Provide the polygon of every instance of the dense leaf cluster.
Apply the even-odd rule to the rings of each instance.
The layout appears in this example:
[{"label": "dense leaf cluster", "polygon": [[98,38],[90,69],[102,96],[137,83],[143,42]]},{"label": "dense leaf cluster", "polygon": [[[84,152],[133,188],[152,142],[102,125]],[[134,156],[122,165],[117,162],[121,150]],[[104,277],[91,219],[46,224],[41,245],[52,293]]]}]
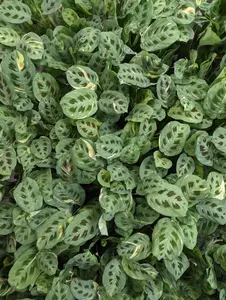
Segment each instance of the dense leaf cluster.
[{"label": "dense leaf cluster", "polygon": [[226,0],[0,0],[0,238],[0,299],[75,300],[195,300],[226,299],[226,204],[225,191],[226,169]]}]

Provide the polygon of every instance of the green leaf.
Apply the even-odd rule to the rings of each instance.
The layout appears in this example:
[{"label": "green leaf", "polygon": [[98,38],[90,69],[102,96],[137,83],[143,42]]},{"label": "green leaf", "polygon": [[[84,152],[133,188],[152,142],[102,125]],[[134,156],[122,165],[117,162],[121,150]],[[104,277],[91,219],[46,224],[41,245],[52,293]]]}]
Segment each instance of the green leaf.
[{"label": "green leaf", "polygon": [[117,247],[117,251],[120,256],[124,257],[129,260],[137,261],[142,260],[148,257],[151,251],[150,246],[150,240],[148,236],[144,234],[140,233],[135,233],[135,234],[131,236],[127,239],[122,241]]},{"label": "green leaf", "polygon": [[[57,212],[57,209],[50,207],[44,207],[44,208],[40,210],[30,214],[27,218],[28,223],[30,227],[34,230],[35,230],[42,224],[52,215]],[[16,223],[15,225],[17,225]]]},{"label": "green leaf", "polygon": [[11,47],[16,47],[20,40],[20,37],[17,32],[13,29],[9,27],[0,27],[0,44]]},{"label": "green leaf", "polygon": [[226,224],[226,202],[216,199],[206,199],[202,201],[196,206],[199,214],[203,217],[207,219],[222,225]]},{"label": "green leaf", "polygon": [[97,73],[95,72],[91,69],[89,67],[77,65],[74,65],[67,70],[66,75],[68,83],[75,89],[86,88],[90,90],[96,90],[97,87],[99,83],[99,79]]},{"label": "green leaf", "polygon": [[51,289],[46,296],[45,300],[53,300],[51,299],[58,300],[73,300],[74,298],[70,290],[70,288],[67,284],[61,283],[59,280],[58,282],[52,285]]},{"label": "green leaf", "polygon": [[40,272],[36,266],[36,258],[37,250],[34,248],[29,248],[21,254],[22,255],[18,258],[16,260],[9,272],[9,276],[8,278],[10,285],[14,287],[19,290],[22,290],[33,284],[36,280],[40,273]]},{"label": "green leaf", "polygon": [[62,241],[66,225],[66,220],[70,217],[70,213],[66,211],[58,211],[50,216],[41,226],[39,226],[37,233],[37,237],[38,237],[36,245],[39,250],[47,249],[51,249],[52,248],[61,241]]},{"label": "green leaf", "polygon": [[193,173],[195,170],[195,162],[192,157],[191,157],[184,153],[182,153],[179,157],[176,164],[176,168],[177,176],[179,177],[190,174],[194,174]]},{"label": "green leaf", "polygon": [[180,187],[185,197],[188,201],[189,202],[189,206],[192,206],[199,202],[199,201],[204,199],[208,197],[210,192],[209,187],[206,181],[205,180],[200,178],[199,176],[191,174],[186,174],[188,175],[185,175],[180,178],[179,179],[176,184]]},{"label": "green leaf", "polygon": [[38,60],[42,59],[44,52],[44,47],[42,39],[35,33],[33,32],[29,32],[22,37],[20,41],[19,48],[25,51],[30,59],[34,60]]},{"label": "green leaf", "polygon": [[149,53],[145,51],[142,51],[136,55],[131,61],[139,65],[143,68],[144,71],[146,76],[152,78],[157,78],[161,75],[165,73],[166,73],[169,68],[169,66],[162,61],[158,56],[152,53]]},{"label": "green leaf", "polygon": [[185,25],[189,24],[193,22],[195,18],[195,5],[190,1],[188,1],[183,4],[182,4],[178,7],[173,19],[176,23]]},{"label": "green leaf", "polygon": [[212,138],[213,137],[207,136],[209,135],[205,132],[199,136],[198,137],[196,143],[196,147],[195,154],[198,160],[203,164],[207,166],[212,166],[213,164],[213,148],[211,144]]},{"label": "green leaf", "polygon": [[190,102],[183,98],[183,106],[180,101],[176,101],[176,103],[170,108],[168,112],[168,116],[174,119],[179,120],[185,121],[185,122],[197,124],[198,123],[200,124],[203,120],[204,115],[202,107],[197,103],[193,101],[194,102]]},{"label": "green leaf", "polygon": [[127,112],[128,110],[129,102],[128,98],[124,97],[126,96],[120,92],[116,91],[107,90],[102,93],[98,102],[99,109],[107,114],[114,115],[122,114]]},{"label": "green leaf", "polygon": [[184,274],[184,273],[189,267],[190,264],[188,259],[186,255],[182,252],[180,256],[175,258],[172,260],[164,260],[165,265],[168,271],[172,274],[176,281],[177,280]]},{"label": "green leaf", "polygon": [[220,265],[225,272],[226,268],[225,258],[226,250],[226,245],[219,245],[216,251],[214,251],[213,256],[214,260],[217,264],[221,264]]},{"label": "green leaf", "polygon": [[0,235],[5,236],[3,235],[7,235],[14,231],[13,216],[13,208],[15,207],[9,204],[6,204],[0,203]]},{"label": "green leaf", "polygon": [[31,212],[36,211],[41,208],[43,203],[43,199],[40,190],[36,181],[28,177],[26,177],[16,188],[13,193],[15,200],[20,207],[25,211],[27,212]]},{"label": "green leaf", "polygon": [[190,133],[190,129],[189,125],[185,124],[182,124],[176,121],[171,121],[164,127],[160,134],[159,141],[159,148],[161,152],[168,156],[173,156],[179,154],[182,150],[187,139]]},{"label": "green leaf", "polygon": [[1,102],[5,105],[12,105],[14,102],[16,98],[16,95],[13,84],[12,83],[8,77],[8,76],[1,72],[0,73],[0,102]]},{"label": "green leaf", "polygon": [[55,274],[58,268],[58,260],[56,254],[52,252],[48,251],[42,251],[37,254],[37,264],[39,269],[48,275],[51,276]]},{"label": "green leaf", "polygon": [[62,11],[62,17],[64,21],[67,25],[72,26],[75,22],[75,21],[79,19],[79,16],[77,14],[73,9],[69,8],[63,8]]},{"label": "green leaf", "polygon": [[146,191],[146,195],[147,201],[150,207],[155,210],[159,213],[163,215],[175,217],[177,216],[180,217],[185,216],[187,211],[188,205],[187,199],[184,196],[180,188],[174,185],[168,183],[164,180],[153,174],[151,181],[149,178],[149,185]]},{"label": "green leaf", "polygon": [[160,19],[156,20],[142,33],[141,38],[141,48],[147,51],[153,52],[159,50],[164,49],[168,47],[178,40],[180,35],[180,32],[176,24],[173,20],[169,18],[168,19],[158,18]]},{"label": "green leaf", "polygon": [[119,65],[122,60],[123,60],[125,56],[124,49],[124,44],[122,40],[113,32],[101,32],[100,37],[99,50],[99,54],[101,58],[109,61],[114,65]]},{"label": "green leaf", "polygon": [[107,134],[102,136],[101,136],[96,143],[97,154],[102,157],[106,159],[112,159],[120,156],[120,154],[122,150],[123,142],[121,138],[113,134]]},{"label": "green leaf", "polygon": [[50,98],[48,97],[58,98],[59,92],[59,87],[57,82],[53,76],[51,76],[51,74],[43,72],[44,73],[36,73],[33,79],[33,84],[32,82],[33,87],[33,91],[34,95],[39,102],[41,102],[45,99]]},{"label": "green leaf", "polygon": [[158,273],[154,267],[148,263],[144,263],[140,264],[140,263],[134,261],[128,260],[125,257],[124,259],[123,257],[122,262],[123,269],[128,276],[136,280],[148,280],[152,278],[155,279],[158,274]]},{"label": "green leaf", "polygon": [[53,199],[59,202],[62,202],[62,204],[77,205],[81,205],[84,203],[85,199],[85,192],[83,188],[78,184],[76,183],[71,183],[59,181],[54,187],[53,190]]},{"label": "green leaf", "polygon": [[112,297],[117,294],[121,292],[124,287],[126,283],[126,276],[122,268],[121,264],[119,260],[115,258],[116,259],[113,259],[105,266],[102,279],[104,288],[109,296]]},{"label": "green leaf", "polygon": [[184,225],[184,224],[181,225],[182,231],[183,229],[184,240],[184,244],[188,249],[192,249],[191,250],[195,248],[197,241],[198,232],[196,222],[192,222],[194,223]]},{"label": "green leaf", "polygon": [[89,240],[90,240],[95,236],[97,235],[98,231],[99,207],[95,206],[91,206],[89,207],[85,207],[77,214],[73,217],[71,218],[70,223],[66,229],[64,240],[65,243],[70,245],[79,246],[84,244]]},{"label": "green leaf", "polygon": [[111,164],[110,163],[107,167],[108,172],[109,170],[111,181],[122,181],[128,179],[129,175],[129,171],[126,166],[119,162],[115,162]]},{"label": "green leaf", "polygon": [[70,288],[73,295],[76,299],[81,300],[93,300],[96,295],[96,284],[94,281],[90,280],[83,280],[79,278],[73,278],[70,284]]},{"label": "green leaf", "polygon": [[140,154],[140,150],[139,146],[133,143],[126,146],[122,149],[120,156],[120,160],[125,163],[130,164],[134,164],[139,160]]},{"label": "green leaf", "polygon": [[89,251],[84,251],[86,252],[80,253],[78,254],[73,257],[67,262],[66,266],[69,267],[73,266],[78,267],[81,269],[82,269],[86,270],[97,265],[98,265],[98,261],[96,256]]},{"label": "green leaf", "polygon": [[167,107],[167,108],[173,105],[175,101],[176,93],[176,89],[175,85],[170,76],[169,76],[165,74],[160,76],[157,82],[157,91],[158,99],[161,100],[161,103],[163,107]]},{"label": "green leaf", "polygon": [[97,96],[95,92],[86,88],[82,89],[80,89],[72,91],[64,95],[61,100],[60,103],[64,113],[66,116],[72,119],[83,119],[92,116],[97,110]]},{"label": "green leaf", "polygon": [[142,88],[146,88],[146,87],[150,86],[150,82],[148,78],[144,75],[144,72],[142,68],[138,64],[130,63],[122,63],[124,64],[120,64],[119,67],[118,77],[120,84],[134,85]]},{"label": "green leaf", "polygon": [[43,0],[42,3],[41,7],[44,15],[49,15],[54,13],[59,9],[61,8],[61,4],[62,0]]},{"label": "green leaf", "polygon": [[31,150],[32,154],[36,156],[36,157],[40,159],[44,159],[50,155],[52,149],[51,144],[51,143],[50,139],[44,136],[42,136],[38,139],[36,139],[32,141],[31,146]]},{"label": "green leaf", "polygon": [[16,50],[6,55],[4,59],[1,63],[2,72],[6,74],[9,78],[13,84],[15,89],[16,93],[22,97],[33,97],[33,95],[31,85],[32,80],[35,73],[35,67],[27,55],[27,54],[21,51]]},{"label": "green leaf", "polygon": [[182,229],[179,224],[175,221],[168,218],[161,218],[155,226],[154,229],[152,236],[153,247],[152,250],[154,256],[159,260],[163,258],[165,259],[172,260],[177,257],[180,256],[183,249],[183,233]]},{"label": "green leaf", "polygon": [[213,136],[211,141],[215,146],[218,150],[224,153],[226,153],[226,128],[222,127],[218,127],[213,133]]},{"label": "green leaf", "polygon": [[211,26],[208,26],[204,34],[201,38],[199,42],[199,46],[202,47],[200,46],[205,46],[216,45],[220,43],[221,41],[220,37],[212,30]]},{"label": "green leaf", "polygon": [[14,149],[10,146],[7,147],[7,146],[2,149],[0,147],[0,175],[6,176],[10,177],[11,174],[15,167],[16,167],[17,163],[16,153]]},{"label": "green leaf", "polygon": [[[100,30],[92,27],[86,27],[82,29],[74,36],[76,47],[80,52],[89,53],[93,52],[98,45],[99,45],[100,39]],[[100,58],[98,54],[98,59]]]},{"label": "green leaf", "polygon": [[15,236],[16,241],[20,243],[22,245],[28,245],[33,242],[36,241],[37,237],[36,232],[34,231],[26,225],[26,227],[18,226],[16,226],[14,230]]},{"label": "green leaf", "polygon": [[212,198],[217,198],[215,199],[223,200],[225,197],[225,186],[223,174],[221,174],[217,172],[210,172],[208,175],[207,180],[208,185],[209,183],[210,195],[208,195]]},{"label": "green leaf", "polygon": [[0,17],[3,21],[15,24],[20,24],[29,21],[31,18],[31,11],[29,7],[25,4],[24,5],[21,1],[15,0],[6,0],[2,2],[0,6]]},{"label": "green leaf", "polygon": [[140,201],[138,205],[136,207],[135,216],[136,220],[137,220],[140,222],[141,226],[150,225],[156,221],[159,217],[159,214],[154,210],[150,208],[150,207],[144,199],[140,199],[143,201]]},{"label": "green leaf", "polygon": [[170,169],[172,166],[172,161],[164,157],[162,157],[162,153],[160,151],[156,151],[155,150],[154,155],[155,164],[157,168]]},{"label": "green leaf", "polygon": [[163,291],[163,282],[160,277],[159,274],[155,280],[149,279],[146,283],[145,290],[146,295],[147,293],[147,300],[157,300],[161,298]]},{"label": "green leaf", "polygon": [[146,120],[151,118],[153,114],[153,110],[152,107],[146,104],[145,104],[139,103],[141,104],[136,104],[132,110],[131,110],[129,115],[126,119],[127,121],[138,122],[142,122]]},{"label": "green leaf", "polygon": [[124,194],[120,194],[109,191],[111,190],[103,187],[100,192],[99,198],[99,202],[101,206],[108,215],[107,219],[105,220],[111,220],[114,216],[117,213],[123,211],[132,207],[132,201],[133,201],[131,193],[129,191]]},{"label": "green leaf", "polygon": [[225,80],[223,80],[219,82],[210,87],[204,100],[203,107],[206,114],[210,119],[214,119],[216,118],[220,119],[224,119],[226,116],[225,110],[226,100],[225,101],[226,89]]}]

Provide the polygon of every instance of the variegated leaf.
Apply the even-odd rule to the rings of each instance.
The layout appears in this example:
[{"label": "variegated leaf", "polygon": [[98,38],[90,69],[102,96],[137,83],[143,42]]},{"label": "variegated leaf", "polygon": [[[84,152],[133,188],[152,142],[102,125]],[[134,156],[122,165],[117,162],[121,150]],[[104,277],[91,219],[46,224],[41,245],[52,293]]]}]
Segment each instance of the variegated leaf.
[{"label": "variegated leaf", "polygon": [[182,150],[187,139],[190,133],[190,129],[189,125],[185,124],[182,124],[176,121],[171,121],[164,127],[160,134],[159,141],[159,148],[161,152],[168,156],[173,156],[179,154]]},{"label": "variegated leaf", "polygon": [[163,258],[171,260],[174,259],[180,255],[181,255],[183,248],[183,233],[182,229],[178,223],[174,220],[170,220],[169,218],[163,218],[155,225],[154,230],[152,236],[153,247],[152,248],[153,255],[159,260]]},{"label": "variegated leaf", "polygon": [[179,39],[180,33],[178,28],[176,24],[172,19],[168,18],[168,19],[159,18],[153,22],[142,34],[141,39],[141,48],[147,51],[153,52],[159,50],[167,48]]}]

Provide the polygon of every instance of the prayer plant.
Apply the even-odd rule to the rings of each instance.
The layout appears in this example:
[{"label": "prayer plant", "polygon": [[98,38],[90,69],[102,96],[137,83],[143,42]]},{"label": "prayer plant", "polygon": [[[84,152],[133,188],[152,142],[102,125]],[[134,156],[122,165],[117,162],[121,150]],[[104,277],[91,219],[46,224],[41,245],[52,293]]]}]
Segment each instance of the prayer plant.
[{"label": "prayer plant", "polygon": [[195,300],[226,299],[226,199],[225,195],[226,161],[226,0],[221,0],[0,0],[0,233],[0,299],[11,300],[21,299],[52,300]]}]

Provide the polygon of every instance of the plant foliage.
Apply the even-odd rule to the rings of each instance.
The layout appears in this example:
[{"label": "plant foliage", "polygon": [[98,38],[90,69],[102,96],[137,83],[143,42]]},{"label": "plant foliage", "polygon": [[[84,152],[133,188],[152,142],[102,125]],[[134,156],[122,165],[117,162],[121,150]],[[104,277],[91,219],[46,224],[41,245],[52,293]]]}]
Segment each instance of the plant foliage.
[{"label": "plant foliage", "polygon": [[196,300],[226,299],[226,116],[226,0],[0,0],[0,299],[72,300]]}]

